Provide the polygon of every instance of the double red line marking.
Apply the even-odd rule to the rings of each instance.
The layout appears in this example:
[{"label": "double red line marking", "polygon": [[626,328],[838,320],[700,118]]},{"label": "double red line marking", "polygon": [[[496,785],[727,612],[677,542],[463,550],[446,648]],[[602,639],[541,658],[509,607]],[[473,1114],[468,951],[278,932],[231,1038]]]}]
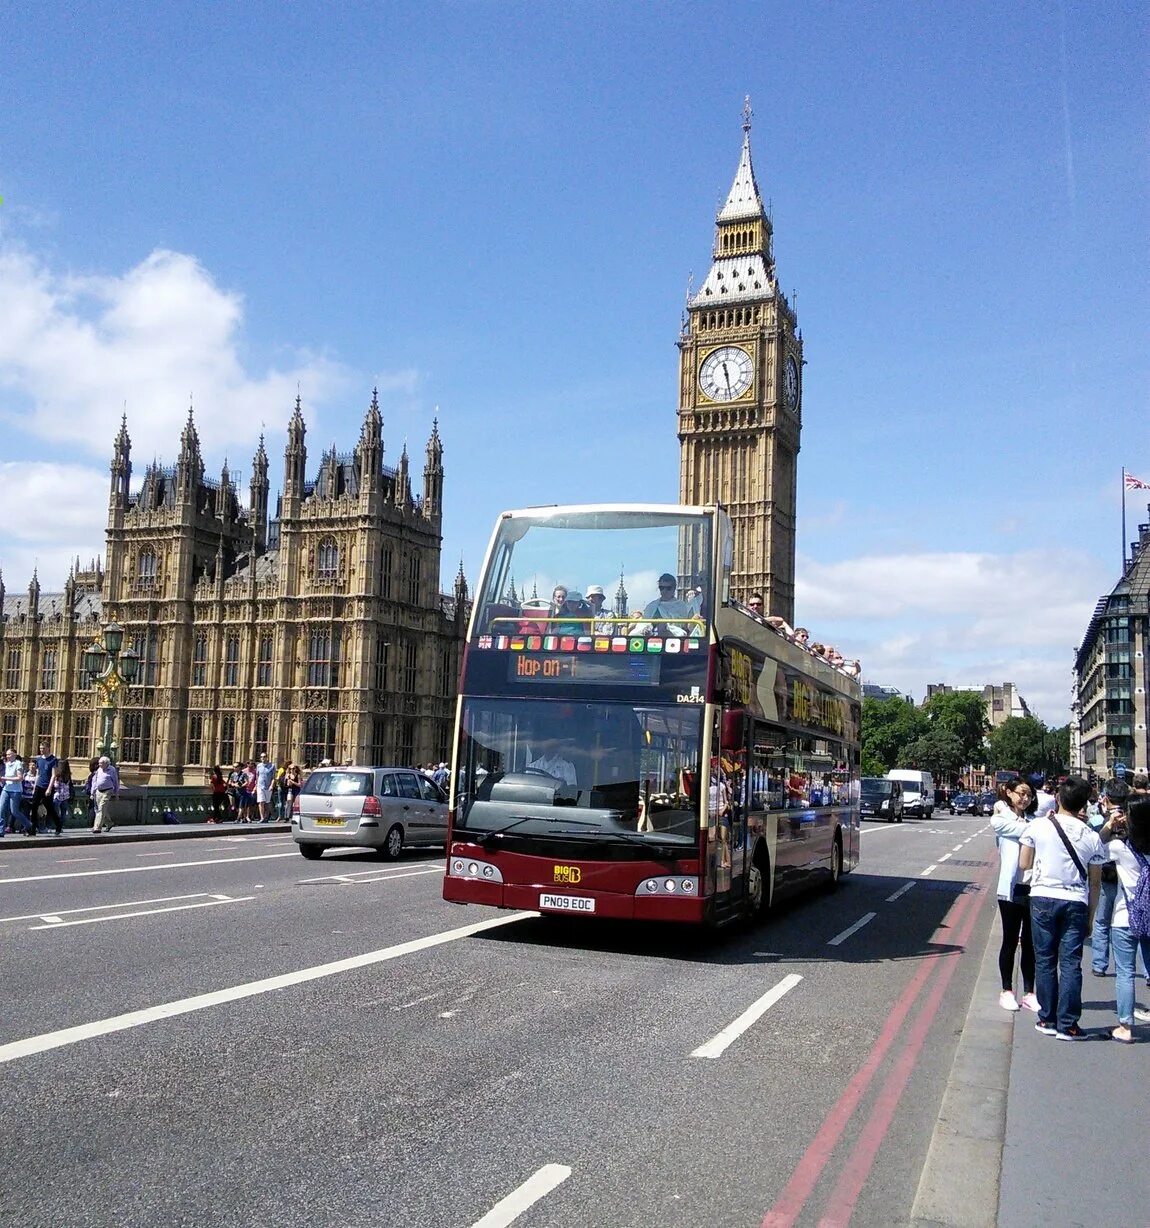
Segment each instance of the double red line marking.
[{"label": "double red line marking", "polygon": [[931,943],[953,943],[958,951],[937,950],[925,956],[921,966],[898,999],[867,1058],[822,1123],[777,1200],[762,1222],[762,1228],[791,1228],[803,1210],[854,1113],[931,976],[939,971],[908,1031],[898,1059],[891,1068],[876,1097],[869,1116],[832,1191],[818,1228],[840,1228],[848,1224],[866,1179],[869,1174],[956,967],[978,918],[977,904],[991,876],[986,870],[974,884],[976,891],[965,891],[952,905],[932,937]]}]

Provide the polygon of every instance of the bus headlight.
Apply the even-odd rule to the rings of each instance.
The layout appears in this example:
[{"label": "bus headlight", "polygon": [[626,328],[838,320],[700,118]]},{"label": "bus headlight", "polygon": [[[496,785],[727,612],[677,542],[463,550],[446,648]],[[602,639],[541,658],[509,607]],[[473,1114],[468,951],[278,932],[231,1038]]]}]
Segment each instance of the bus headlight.
[{"label": "bus headlight", "polygon": [[503,876],[498,866],[482,860],[456,857],[452,857],[448,864],[448,872],[450,876],[459,878],[480,879],[489,882],[503,883]]},{"label": "bus headlight", "polygon": [[698,890],[698,880],[693,877],[669,876],[661,876],[644,880],[636,889],[636,894],[654,895],[659,893],[670,894],[696,895]]}]

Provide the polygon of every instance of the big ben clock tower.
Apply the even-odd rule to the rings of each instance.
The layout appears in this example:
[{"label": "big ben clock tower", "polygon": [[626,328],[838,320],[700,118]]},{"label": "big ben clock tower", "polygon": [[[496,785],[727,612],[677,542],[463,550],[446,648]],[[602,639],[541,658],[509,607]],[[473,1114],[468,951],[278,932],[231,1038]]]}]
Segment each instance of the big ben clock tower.
[{"label": "big ben clock tower", "polygon": [[755,179],[750,150],[751,111],[748,99],[743,111],[743,144],[734,182],[717,218],[712,267],[700,289],[688,299],[686,318],[678,344],[681,353],[678,432],[681,448],[680,501],[686,504],[721,503],[732,517],[735,535],[732,580],[732,594],[743,601],[752,590],[764,594],[766,610],[793,622],[797,455],[801,444],[802,344],[795,313],[777,285],[772,248],[772,228]]}]

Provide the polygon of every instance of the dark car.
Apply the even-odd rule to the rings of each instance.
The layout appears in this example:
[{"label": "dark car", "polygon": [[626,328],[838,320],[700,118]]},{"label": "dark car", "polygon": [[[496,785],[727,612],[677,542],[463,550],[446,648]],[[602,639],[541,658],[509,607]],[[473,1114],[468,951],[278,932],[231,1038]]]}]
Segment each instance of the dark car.
[{"label": "dark car", "polygon": [[953,814],[973,814],[978,812],[978,800],[975,794],[967,791],[963,791],[952,795],[950,803]]},{"label": "dark car", "polygon": [[980,794],[978,798],[978,808],[975,813],[988,816],[992,814],[996,798],[995,792],[991,791],[987,791]]},{"label": "dark car", "polygon": [[881,818],[888,822],[903,822],[903,794],[901,781],[878,777],[865,777],[861,779],[860,798],[860,817],[865,818]]}]

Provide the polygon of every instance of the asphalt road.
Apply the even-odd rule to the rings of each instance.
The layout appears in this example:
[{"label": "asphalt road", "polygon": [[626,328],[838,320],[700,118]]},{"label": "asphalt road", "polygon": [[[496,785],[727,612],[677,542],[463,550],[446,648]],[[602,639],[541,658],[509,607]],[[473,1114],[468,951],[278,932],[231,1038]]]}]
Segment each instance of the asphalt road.
[{"label": "asphalt road", "polygon": [[441,855],[407,855],[396,864],[351,852],[304,863],[287,836],[263,832],[211,840],[0,851],[0,1107],[9,1149],[0,1177],[0,1223],[16,1226],[402,1225],[406,1228],[671,1225],[896,1224],[907,1221],[993,913],[990,895],[971,886],[989,879],[994,845],[983,818],[864,824],[862,865],[838,890],[781,908],[765,924],[712,934],[556,920],[453,906],[441,900]]}]

